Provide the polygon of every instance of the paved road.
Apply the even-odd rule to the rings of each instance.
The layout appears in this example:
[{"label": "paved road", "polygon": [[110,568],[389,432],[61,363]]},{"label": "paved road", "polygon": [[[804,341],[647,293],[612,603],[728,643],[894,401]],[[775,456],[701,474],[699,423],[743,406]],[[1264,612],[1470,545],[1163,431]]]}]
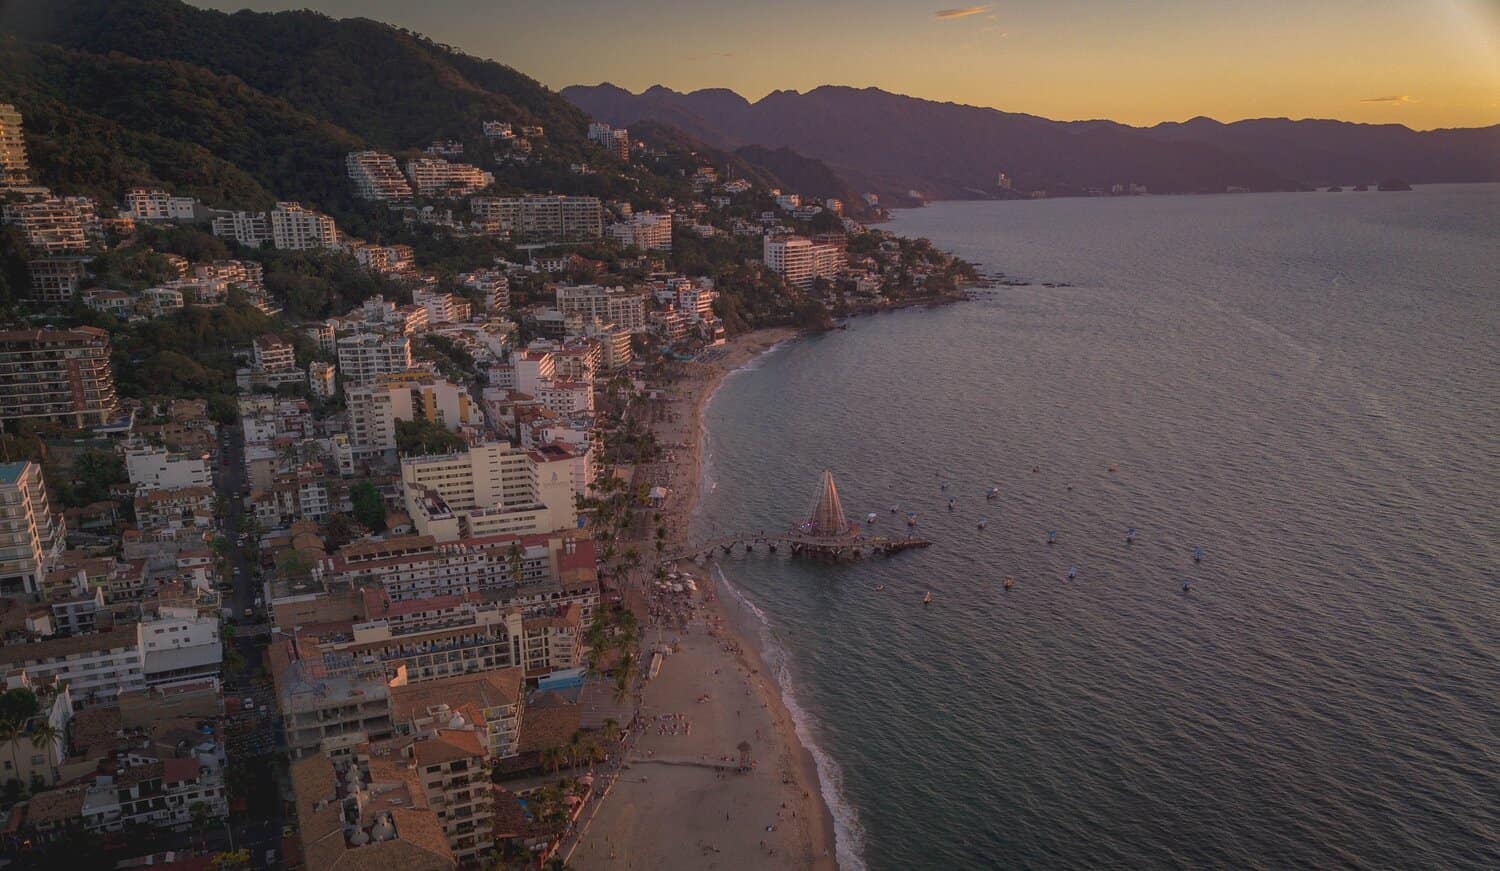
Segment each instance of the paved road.
[{"label": "paved road", "polygon": [[[234,644],[246,662],[242,674],[225,682],[225,698],[252,699],[256,709],[237,715],[226,727],[226,750],[231,762],[251,765],[259,776],[271,777],[274,770],[268,754],[275,752],[277,737],[274,724],[275,702],[269,689],[253,685],[249,679],[263,664],[266,635],[263,613],[258,612],[251,622],[244,617],[245,609],[253,607],[262,590],[246,548],[237,545],[245,512],[244,493],[246,486],[242,430],[237,426],[220,428],[219,461],[215,477],[216,492],[227,503],[222,530],[231,543],[229,554],[232,572],[232,590],[224,595],[236,625]],[[232,816],[233,846],[249,850],[253,867],[262,867],[266,850],[275,848],[279,857],[282,828],[286,821],[282,801],[256,803],[247,814]],[[216,830],[226,843],[229,839],[224,826]]]}]

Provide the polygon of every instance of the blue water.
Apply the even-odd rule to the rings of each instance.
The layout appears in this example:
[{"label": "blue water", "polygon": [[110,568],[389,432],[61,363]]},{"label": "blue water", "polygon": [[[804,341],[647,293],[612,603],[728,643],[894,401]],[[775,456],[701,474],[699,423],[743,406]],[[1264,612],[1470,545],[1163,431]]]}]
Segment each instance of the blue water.
[{"label": "blue water", "polygon": [[1407,194],[1356,193],[943,204],[899,214],[891,230],[925,236],[993,271],[1072,287],[1016,286],[965,304],[856,319],[848,330],[789,343],[727,380],[708,408],[707,487],[696,531],[785,527],[809,514],[820,469],[833,469],[851,520],[879,511],[878,532],[905,526],[889,506],[914,511],[932,549],[832,568],[758,554],[726,560],[725,577],[763,615],[767,642],[822,759],[846,867],[907,868],[1500,868],[1500,185],[1422,188]]}]

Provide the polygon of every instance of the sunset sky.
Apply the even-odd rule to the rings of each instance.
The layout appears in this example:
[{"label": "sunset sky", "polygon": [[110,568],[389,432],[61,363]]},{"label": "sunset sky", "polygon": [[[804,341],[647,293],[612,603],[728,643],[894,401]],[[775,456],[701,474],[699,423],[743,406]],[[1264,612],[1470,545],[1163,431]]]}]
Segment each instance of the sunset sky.
[{"label": "sunset sky", "polygon": [[679,90],[726,86],[754,100],[775,89],[807,90],[822,84],[872,86],[919,97],[980,105],[1062,119],[1106,118],[1139,125],[1206,115],[1222,120],[1272,116],[1333,118],[1374,123],[1397,122],[1420,129],[1500,124],[1500,0],[1261,0],[1255,3],[1202,0],[1018,0],[976,5],[906,0],[532,0],[508,3],[489,0],[192,0],[198,5],[227,10],[313,8],[337,17],[364,16],[407,27],[469,52],[505,62],[555,88],[606,81],[637,91],[658,83]]}]

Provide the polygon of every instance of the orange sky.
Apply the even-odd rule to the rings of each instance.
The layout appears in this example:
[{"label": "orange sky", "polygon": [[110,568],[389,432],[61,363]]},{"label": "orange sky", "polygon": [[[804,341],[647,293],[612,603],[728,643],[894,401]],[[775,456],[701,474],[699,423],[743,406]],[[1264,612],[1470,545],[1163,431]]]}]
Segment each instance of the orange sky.
[{"label": "orange sky", "polygon": [[680,90],[726,86],[754,99],[773,89],[807,90],[820,84],[871,86],[930,99],[955,101],[1063,119],[1107,118],[1139,125],[1206,115],[1223,120],[1268,116],[1319,117],[1427,128],[1500,124],[1500,0],[1019,0],[973,5],[947,0],[931,3],[898,0],[562,0],[503,2],[486,0],[194,0],[200,5],[229,9],[315,8],[338,17],[360,15],[408,27],[470,52],[505,62],[555,88],[608,81],[637,91],[658,83]]}]

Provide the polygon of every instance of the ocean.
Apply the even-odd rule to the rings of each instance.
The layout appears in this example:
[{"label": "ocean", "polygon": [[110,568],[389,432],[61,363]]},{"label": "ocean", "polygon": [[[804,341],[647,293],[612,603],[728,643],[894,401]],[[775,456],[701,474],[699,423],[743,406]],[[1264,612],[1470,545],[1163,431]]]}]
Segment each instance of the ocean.
[{"label": "ocean", "polygon": [[693,522],[695,533],[786,528],[811,514],[820,470],[832,469],[851,521],[875,512],[874,534],[903,533],[909,511],[932,548],[832,567],[760,553],[725,558],[722,575],[753,615],[820,766],[845,868],[1500,868],[1500,184],[1421,187],[1411,193],[1323,193],[939,204],[898,214],[888,229],[925,237],[991,270],[1036,284],[999,288],[968,303],[852,319],[846,330],[788,342],[728,378],[708,406],[703,496]]}]

